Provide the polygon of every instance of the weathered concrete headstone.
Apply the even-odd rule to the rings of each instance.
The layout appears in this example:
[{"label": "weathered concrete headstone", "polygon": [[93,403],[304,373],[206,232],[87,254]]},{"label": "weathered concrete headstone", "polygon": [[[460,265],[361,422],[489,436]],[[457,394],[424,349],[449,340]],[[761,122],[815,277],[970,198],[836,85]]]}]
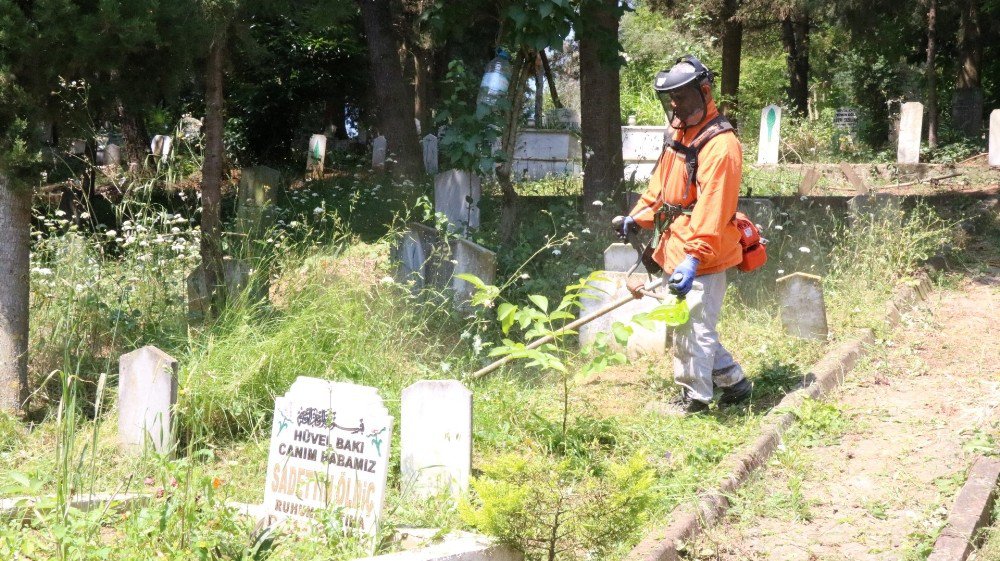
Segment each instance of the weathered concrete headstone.
[{"label": "weathered concrete headstone", "polygon": [[237,195],[237,227],[239,231],[246,233],[265,226],[264,220],[267,209],[274,204],[276,193],[280,180],[280,172],[267,166],[256,166],[249,168],[244,168],[241,172]]},{"label": "weathered concrete headstone", "polygon": [[953,91],[952,102],[952,122],[954,127],[962,132],[967,136],[978,137],[981,133],[983,121],[983,94],[981,88],[958,88]]},{"label": "weathered concrete headstone", "polygon": [[[612,326],[616,321],[632,327],[633,333],[628,341],[625,353],[631,358],[642,356],[665,356],[667,352],[667,326],[662,322],[655,322],[653,331],[632,322],[633,316],[640,313],[647,313],[661,305],[659,300],[648,297],[636,299],[597,319],[579,328],[579,343],[581,347],[592,344],[601,333],[607,334],[609,345],[613,348],[622,349],[611,334]],[[580,318],[594,312],[611,302],[630,294],[627,288],[627,274],[622,272],[602,272],[603,280],[592,280],[585,292],[595,298],[585,298],[581,300]],[[644,281],[648,280],[647,274],[633,274]]]},{"label": "weathered concrete headstone", "polygon": [[324,168],[327,139],[325,135],[319,134],[313,134],[310,138],[308,148],[306,171],[308,176],[315,179],[321,179],[324,175]]},{"label": "weathered concrete headstone", "polygon": [[1000,109],[996,109],[991,112],[990,119],[988,164],[991,166],[1000,166]]},{"label": "weathered concrete headstone", "polygon": [[85,154],[86,150],[86,141],[82,140],[73,140],[71,143],[71,148],[70,152],[74,155],[81,155]]},{"label": "weathered concrete headstone", "polygon": [[387,156],[387,139],[381,135],[375,138],[372,143],[372,168],[378,170],[384,170],[385,168]]},{"label": "weathered concrete headstone", "polygon": [[540,179],[550,175],[568,175],[575,176],[580,174],[582,162],[581,142],[577,134],[564,130],[536,130],[522,131],[517,137],[512,165],[512,170],[515,175],[532,179]]},{"label": "weathered concrete headstone", "polygon": [[202,121],[188,114],[182,116],[179,124],[179,128],[181,136],[184,140],[190,141],[198,138],[203,125]]},{"label": "weathered concrete headstone", "polygon": [[166,137],[163,135],[155,135],[152,139],[150,145],[150,151],[152,155],[156,158],[161,157],[163,152],[163,141]]},{"label": "weathered concrete headstone", "polygon": [[468,490],[471,471],[472,445],[472,392],[457,380],[419,381],[402,391],[400,420],[402,484],[404,491],[410,490],[420,497],[434,496],[446,489],[452,497],[458,498]]},{"label": "weathered concrete headstone", "polygon": [[764,108],[761,114],[758,153],[757,164],[777,164],[779,157],[781,115],[782,111],[780,107],[772,104]]},{"label": "weathered concrete headstone", "polygon": [[627,121],[628,126],[636,126],[637,124],[637,116],[635,115],[629,115]]},{"label": "weathered concrete headstone", "polygon": [[767,230],[775,221],[776,212],[774,202],[769,199],[763,198],[755,198],[740,197],[738,201],[738,208],[737,210],[745,214],[756,224],[760,225],[763,229]]},{"label": "weathered concrete headstone", "polygon": [[482,194],[480,178],[474,173],[462,170],[453,169],[435,175],[434,205],[435,211],[443,213],[447,218],[450,230],[466,236],[469,229],[476,229],[480,226],[479,203]]},{"label": "weathered concrete headstone", "polygon": [[[630,244],[624,243],[613,243],[604,250],[604,271],[617,272],[628,272],[636,263],[638,259],[638,253]],[[636,270],[638,272],[646,272],[645,268],[641,263]]]},{"label": "weathered concrete headstone", "polygon": [[870,190],[866,182],[859,176],[854,168],[851,164],[842,161],[839,166],[846,179],[855,189],[857,191],[862,194],[867,194]]},{"label": "weathered concrete headstone", "polygon": [[791,335],[805,339],[827,340],[828,331],[821,277],[798,272],[777,279],[780,308],[780,317],[784,330]]},{"label": "weathered concrete headstone", "polygon": [[[259,301],[267,298],[269,289],[266,279],[258,278],[253,278],[254,271],[244,262],[227,257],[223,259],[224,282],[228,296],[234,296],[243,293],[249,286],[252,290],[248,296],[253,300]],[[208,296],[208,291],[203,268],[199,265],[188,276],[186,280],[189,316],[193,319],[204,317],[208,310],[210,303]],[[249,285],[253,279],[253,286]]]},{"label": "weathered concrete headstone", "polygon": [[169,136],[163,136],[161,142],[160,164],[164,164],[168,162],[172,151],[172,143],[173,139]]},{"label": "weathered concrete headstone", "polygon": [[440,236],[435,229],[419,223],[410,223],[408,229],[404,234],[395,250],[395,257],[398,263],[397,274],[398,281],[402,283],[413,282],[415,291],[421,289],[427,284],[434,280],[432,259],[437,256],[437,246]]},{"label": "weathered concrete headstone", "polygon": [[456,276],[462,274],[473,274],[489,286],[495,282],[497,260],[494,252],[470,241],[460,238],[451,241],[452,259],[454,263],[453,276],[451,284],[455,306],[461,310],[467,309],[472,296],[476,290],[474,285]]},{"label": "weathered concrete headstone", "polygon": [[119,146],[115,144],[106,144],[104,151],[104,156],[103,161],[104,165],[114,166],[117,167],[121,162],[121,150]]},{"label": "weathered concrete headstone", "polygon": [[624,178],[644,181],[649,179],[662,151],[664,142],[671,137],[673,130],[669,127],[649,126],[633,127],[622,127],[622,151],[624,167]]},{"label": "weathered concrete headstone", "polygon": [[834,114],[834,126],[839,129],[846,131],[853,136],[857,134],[859,113],[856,109],[848,107],[841,107],[836,110]]},{"label": "weathered concrete headstone", "polygon": [[376,388],[299,376],[285,395],[276,397],[264,494],[264,511],[273,516],[307,519],[318,509],[340,509],[345,525],[371,536],[375,535],[382,515],[393,422]]},{"label": "weathered concrete headstone", "polygon": [[919,164],[923,112],[923,105],[918,102],[908,102],[901,105],[900,128],[897,149],[897,163],[902,164]]},{"label": "weathered concrete headstone", "polygon": [[809,196],[812,192],[819,180],[821,175],[818,169],[814,168],[809,168],[805,173],[798,187],[798,194],[801,196]]},{"label": "weathered concrete headstone", "polygon": [[439,158],[438,153],[438,138],[432,134],[427,134],[421,141],[423,152],[423,160],[425,171],[429,174],[434,175],[438,173]]},{"label": "weathered concrete headstone", "polygon": [[153,346],[146,346],[135,351],[121,356],[119,363],[119,443],[128,450],[141,452],[148,442],[157,453],[167,453],[173,448],[172,423],[173,409],[177,399],[177,379],[178,363],[175,359]]}]

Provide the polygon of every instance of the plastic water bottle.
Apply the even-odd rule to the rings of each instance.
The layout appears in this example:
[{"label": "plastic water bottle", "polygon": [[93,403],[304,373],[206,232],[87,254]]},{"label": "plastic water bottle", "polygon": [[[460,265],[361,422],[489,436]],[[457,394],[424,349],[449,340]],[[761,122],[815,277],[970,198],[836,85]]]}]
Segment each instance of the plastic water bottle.
[{"label": "plastic water bottle", "polygon": [[497,56],[486,65],[485,72],[482,79],[476,104],[483,104],[493,108],[498,100],[506,95],[509,85],[511,73],[510,55],[503,49],[499,49]]}]

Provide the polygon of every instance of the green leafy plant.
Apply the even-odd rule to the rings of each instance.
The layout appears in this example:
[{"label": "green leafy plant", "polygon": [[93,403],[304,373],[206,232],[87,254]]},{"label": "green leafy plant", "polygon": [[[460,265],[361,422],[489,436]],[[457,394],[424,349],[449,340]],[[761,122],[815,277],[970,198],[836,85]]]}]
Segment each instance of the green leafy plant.
[{"label": "green leafy plant", "polygon": [[[446,93],[436,115],[436,124],[445,127],[439,143],[443,167],[475,172],[486,170],[492,170],[495,163],[503,158],[503,154],[494,150],[494,144],[501,134],[500,119],[501,111],[491,111],[489,107],[481,104],[475,104],[477,92],[475,77],[468,71],[461,60],[452,60],[449,64],[445,84]],[[505,98],[498,100],[498,108],[502,109],[510,102]]]}]

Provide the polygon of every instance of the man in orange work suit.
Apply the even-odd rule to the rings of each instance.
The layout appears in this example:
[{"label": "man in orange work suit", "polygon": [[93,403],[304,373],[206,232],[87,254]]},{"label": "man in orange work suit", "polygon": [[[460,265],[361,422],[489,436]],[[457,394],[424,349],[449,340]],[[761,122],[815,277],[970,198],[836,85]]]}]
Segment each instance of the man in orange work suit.
[{"label": "man in orange work suit", "polygon": [[[742,172],[742,148],[729,123],[717,110],[711,91],[713,75],[696,57],[686,55],[667,71],[657,73],[654,87],[675,131],[673,139],[661,154],[646,191],[628,216],[615,219],[622,235],[640,228],[663,230],[652,257],[670,277],[667,285],[671,291],[686,298],[690,311],[690,322],[673,330],[674,380],[681,388],[679,397],[668,405],[671,412],[690,414],[707,410],[713,396],[713,386],[721,389],[720,405],[735,404],[749,397],[752,387],[739,365],[721,343],[716,329],[726,289],[726,270],[742,261],[739,231],[732,221],[737,208]],[[629,288],[635,295],[642,282],[630,279]]]}]

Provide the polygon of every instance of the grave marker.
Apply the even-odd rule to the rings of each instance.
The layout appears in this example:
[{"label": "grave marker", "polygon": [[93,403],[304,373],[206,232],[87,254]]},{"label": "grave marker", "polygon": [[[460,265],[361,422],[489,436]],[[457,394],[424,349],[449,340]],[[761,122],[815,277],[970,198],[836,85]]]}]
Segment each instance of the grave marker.
[{"label": "grave marker", "polygon": [[797,272],[777,279],[780,307],[780,317],[784,330],[791,335],[805,339],[827,340],[828,331],[821,277],[804,273]]},{"label": "grave marker", "polygon": [[530,130],[519,133],[515,146],[512,167],[512,171],[518,175],[533,179],[540,179],[550,175],[580,175],[582,160],[580,136],[570,131],[562,130]]},{"label": "grave marker", "polygon": [[257,166],[249,168],[244,168],[241,172],[237,195],[237,229],[241,232],[248,233],[263,227],[266,209],[274,204],[277,190],[280,179],[280,172],[267,166]]},{"label": "grave marker", "polygon": [[669,127],[651,126],[631,127],[622,127],[622,151],[624,167],[624,178],[644,181],[649,179],[662,151],[664,142],[671,137],[673,130]]},{"label": "grave marker", "polygon": [[[624,243],[613,243],[608,246],[604,252],[604,271],[617,272],[628,272],[636,263],[638,259],[638,253],[630,244]],[[636,270],[638,273],[647,271],[641,263]]]},{"label": "grave marker", "polygon": [[400,422],[402,487],[405,491],[411,489],[418,497],[431,497],[447,489],[452,497],[459,498],[468,490],[471,471],[472,445],[472,392],[457,380],[419,381],[402,391]]},{"label": "grave marker", "polygon": [[478,206],[482,191],[479,176],[472,172],[452,169],[435,175],[434,206],[436,212],[441,212],[446,216],[449,226],[449,230],[463,235],[467,234],[469,229],[477,229],[480,224],[479,210]]},{"label": "grave marker", "polygon": [[423,152],[423,160],[425,171],[429,174],[434,175],[438,173],[438,164],[439,160],[438,151],[438,138],[432,134],[427,134],[421,141]]},{"label": "grave marker", "polygon": [[[473,294],[476,290],[475,286],[468,282],[457,277],[460,274],[469,274],[474,275],[488,285],[494,284],[496,272],[496,253],[470,241],[460,238],[451,241],[452,260],[454,261],[453,276],[451,282],[451,287],[454,293],[453,300],[457,308],[461,310],[468,309]],[[445,273],[441,271],[437,274]]]},{"label": "grave marker", "polygon": [[[269,287],[266,280],[252,279],[253,270],[244,262],[227,257],[223,259],[224,280],[227,295],[240,295],[250,284],[251,280],[257,280],[249,297],[255,301],[260,301],[268,298]],[[189,316],[193,319],[198,319],[205,316],[210,304],[206,282],[203,269],[200,264],[188,276],[186,280]]]},{"label": "grave marker", "polygon": [[85,154],[86,150],[86,141],[82,140],[73,140],[71,143],[71,147],[70,152],[74,155],[81,155]]},{"label": "grave marker", "polygon": [[321,134],[313,134],[310,138],[308,148],[306,172],[309,177],[315,179],[321,179],[324,175],[324,168],[326,148],[326,136]]},{"label": "grave marker", "polygon": [[962,131],[967,136],[979,137],[983,122],[983,97],[982,88],[972,88],[956,88],[953,93],[952,100],[952,121],[955,128]]},{"label": "grave marker", "polygon": [[773,104],[764,108],[761,113],[758,153],[757,164],[777,164],[779,156],[780,130],[781,118],[782,109],[778,106]]},{"label": "grave marker", "polygon": [[919,164],[923,111],[923,105],[918,102],[908,102],[901,105],[900,128],[897,149],[897,164]]},{"label": "grave marker", "polygon": [[307,519],[318,509],[340,509],[345,525],[374,537],[382,514],[393,422],[376,388],[299,376],[285,394],[276,398],[266,476],[263,508],[269,515]]},{"label": "grave marker", "polygon": [[[607,334],[609,346],[616,349],[622,349],[611,333],[612,324],[617,321],[632,327],[633,333],[628,341],[625,353],[631,358],[642,356],[667,356],[667,328],[664,322],[655,322],[653,331],[631,322],[632,317],[640,313],[647,313],[662,304],[659,300],[649,297],[640,298],[636,299],[597,319],[588,324],[579,327],[579,343],[581,347],[592,344],[601,333]],[[595,298],[581,298],[580,318],[587,315],[614,301],[630,294],[626,286],[628,275],[622,272],[602,272],[603,279],[591,280],[585,292]],[[646,273],[631,275],[642,279],[645,283],[648,278]],[[659,292],[666,292],[662,287]]]},{"label": "grave marker", "polygon": [[857,173],[851,164],[842,161],[839,165],[842,172],[850,184],[861,194],[867,194],[870,190],[866,183]]},{"label": "grave marker", "polygon": [[1000,166],[1000,109],[996,109],[991,112],[990,120],[989,139],[989,147],[988,164],[991,166]]},{"label": "grave marker", "polygon": [[172,448],[172,416],[177,397],[177,378],[178,364],[176,360],[154,346],[147,346],[121,356],[119,363],[119,443],[129,451],[142,451],[148,441],[157,453],[168,453]]},{"label": "grave marker", "polygon": [[407,231],[403,236],[395,251],[399,264],[397,271],[397,279],[402,283],[413,281],[415,290],[421,289],[432,280],[431,270],[433,266],[431,259],[436,253],[436,245],[440,239],[437,230],[419,223],[410,223]]},{"label": "grave marker", "polygon": [[380,135],[373,140],[372,147],[372,168],[376,170],[384,170],[385,168],[387,156],[387,140],[384,136]]},{"label": "grave marker", "polygon": [[198,138],[203,124],[201,120],[193,117],[189,114],[182,115],[179,126],[181,137],[185,140],[190,141]]},{"label": "grave marker", "polygon": [[798,194],[801,196],[809,196],[817,184],[821,174],[817,168],[809,168],[804,175],[802,180],[798,188]]},{"label": "grave marker", "polygon": [[104,151],[104,164],[117,167],[121,162],[121,150],[119,146],[115,144],[106,144]]}]

